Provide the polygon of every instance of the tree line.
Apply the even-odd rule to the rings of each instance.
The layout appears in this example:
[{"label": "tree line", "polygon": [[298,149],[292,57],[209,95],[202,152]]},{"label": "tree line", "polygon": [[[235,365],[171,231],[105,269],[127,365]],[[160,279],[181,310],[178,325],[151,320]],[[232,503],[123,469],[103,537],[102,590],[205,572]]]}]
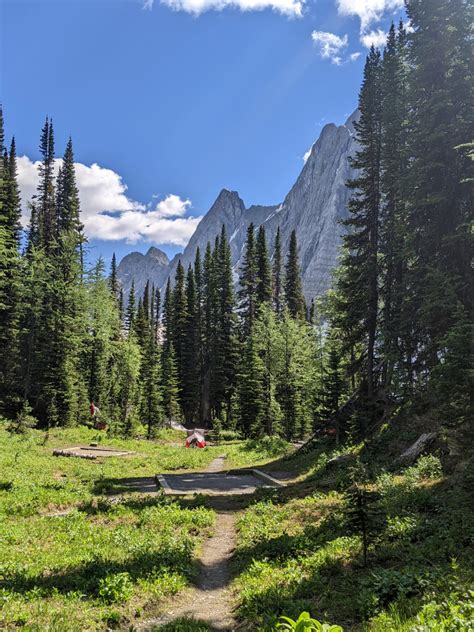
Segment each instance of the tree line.
[{"label": "tree line", "polygon": [[271,262],[264,227],[249,226],[239,293],[235,293],[230,251],[225,226],[203,255],[197,250],[194,265],[185,271],[180,261],[173,284],[169,280],[162,299],[159,289],[147,283],[143,296],[137,297],[133,283],[126,305],[117,275],[115,254],[108,275],[102,258],[88,268],[85,255],[87,242],[80,219],[80,203],[76,182],[72,141],[68,141],[57,171],[53,122],[47,118],[40,136],[39,182],[37,192],[29,203],[30,219],[25,235],[21,229],[21,210],[14,138],[8,151],[4,145],[3,113],[0,122],[1,163],[0,268],[1,413],[8,418],[34,422],[41,427],[86,423],[91,400],[101,410],[101,416],[115,433],[130,434],[144,429],[149,438],[166,420],[182,420],[189,424],[208,424],[240,430],[244,436],[283,433],[289,438],[305,434],[311,426],[308,383],[303,367],[310,373],[309,336],[297,251],[296,233],[292,235],[286,264],[282,257],[280,233],[276,234],[275,254]]},{"label": "tree line", "polygon": [[330,337],[338,341],[337,357],[332,360],[334,368],[340,363],[358,396],[339,416],[341,430],[365,437],[376,422],[403,409],[447,423],[460,430],[468,428],[472,409],[472,331],[473,297],[471,261],[473,205],[472,186],[472,141],[474,133],[472,110],[472,7],[461,0],[410,0],[405,4],[411,27],[409,34],[402,22],[397,29],[392,23],[383,53],[372,47],[367,58],[359,98],[360,117],[355,126],[359,149],[351,161],[358,174],[348,185],[352,191],[341,262],[334,286],[327,300]]},{"label": "tree line", "polygon": [[473,294],[471,278],[472,222],[472,50],[470,8],[463,0],[433,0],[409,0],[406,4],[411,29],[392,25],[383,52],[372,47],[366,59],[355,132],[359,148],[351,160],[357,176],[347,184],[353,190],[344,230],[341,258],[330,293],[307,307],[303,296],[296,233],[292,233],[287,254],[282,252],[280,230],[270,246],[263,227],[249,226],[236,290],[226,226],[186,271],[180,261],[173,284],[169,281],[163,294],[149,283],[138,298],[133,284],[125,306],[114,255],[108,275],[101,259],[89,270],[75,174],[73,148],[70,138],[56,174],[53,123],[47,118],[40,137],[39,189],[30,203],[30,225],[23,236],[14,138],[7,149],[1,116],[0,137],[0,412],[9,419],[35,419],[40,426],[82,424],[87,418],[89,401],[97,403],[113,432],[131,434],[143,428],[149,438],[168,419],[239,430],[243,436],[281,435],[292,441],[314,431],[333,434],[338,442],[350,437],[366,438],[376,424],[402,410],[432,416],[461,430],[468,428],[471,408]]}]

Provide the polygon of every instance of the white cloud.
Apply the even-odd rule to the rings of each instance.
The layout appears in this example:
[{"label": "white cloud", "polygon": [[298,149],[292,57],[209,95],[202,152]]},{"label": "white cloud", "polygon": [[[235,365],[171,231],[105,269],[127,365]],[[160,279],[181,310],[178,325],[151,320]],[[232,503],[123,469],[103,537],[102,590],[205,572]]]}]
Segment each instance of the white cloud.
[{"label": "white cloud", "polygon": [[[106,240],[126,239],[130,243],[141,241],[148,241],[162,244],[185,245],[202,217],[183,217],[191,205],[191,201],[182,199],[173,193],[157,204],[153,210],[127,196],[127,187],[120,175],[113,171],[95,164],[88,166],[76,162],[75,167],[81,205],[81,216],[87,237]],[[38,162],[33,162],[26,156],[20,156],[18,160],[18,178],[22,199],[23,213],[22,222],[26,227],[29,217],[27,203],[35,193],[38,181]],[[56,173],[62,160],[56,160],[55,167]]]},{"label": "white cloud", "polygon": [[387,37],[387,33],[381,29],[377,29],[361,35],[361,43],[369,49],[372,45],[376,48],[383,47],[386,43]]},{"label": "white cloud", "polygon": [[161,217],[180,217],[186,214],[189,207],[191,207],[191,201],[188,199],[183,201],[178,195],[170,194],[163,200],[157,203],[155,210],[159,215]]},{"label": "white cloud", "polygon": [[154,4],[154,0],[143,0],[142,8],[145,10],[150,10],[152,9]]},{"label": "white cloud", "polygon": [[349,16],[357,16],[360,20],[360,28],[362,34],[375,22],[378,22],[386,12],[401,9],[404,5],[404,0],[337,0],[337,6],[339,14]]},{"label": "white cloud", "polygon": [[323,59],[331,59],[333,64],[340,65],[342,60],[339,54],[348,44],[348,35],[341,37],[333,33],[318,31],[312,31],[312,40],[318,48],[320,54]]},{"label": "white cloud", "polygon": [[161,0],[161,3],[177,11],[183,11],[197,16],[209,10],[215,10],[219,11],[228,8],[237,8],[243,11],[257,11],[269,8],[284,15],[291,17],[298,17],[302,15],[302,11],[305,0]]},{"label": "white cloud", "polygon": [[160,217],[157,211],[127,211],[114,216],[99,214],[90,217],[86,225],[87,234],[97,239],[108,240],[117,240],[124,239],[129,243],[136,243],[140,241],[146,241],[161,244],[168,244],[180,246],[185,246],[202,218],[198,217],[178,218],[173,219]]},{"label": "white cloud", "polygon": [[355,61],[360,57],[361,53],[360,52],[356,52],[351,54],[350,55],[349,57],[350,61]]}]

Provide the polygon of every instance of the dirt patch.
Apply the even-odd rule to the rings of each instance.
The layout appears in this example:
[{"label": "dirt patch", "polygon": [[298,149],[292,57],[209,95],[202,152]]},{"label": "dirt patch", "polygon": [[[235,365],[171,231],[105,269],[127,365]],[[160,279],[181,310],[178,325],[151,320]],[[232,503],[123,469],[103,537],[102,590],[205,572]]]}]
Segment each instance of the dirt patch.
[{"label": "dirt patch", "polygon": [[56,456],[75,457],[93,460],[99,458],[130,456],[134,452],[117,449],[91,446],[74,446],[67,448],[60,448],[53,450],[53,455]]}]

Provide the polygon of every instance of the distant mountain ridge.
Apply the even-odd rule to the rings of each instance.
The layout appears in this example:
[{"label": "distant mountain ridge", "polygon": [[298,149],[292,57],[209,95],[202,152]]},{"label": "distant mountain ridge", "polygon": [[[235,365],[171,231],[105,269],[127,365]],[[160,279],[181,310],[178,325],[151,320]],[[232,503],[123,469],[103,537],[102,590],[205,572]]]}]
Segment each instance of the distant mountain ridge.
[{"label": "distant mountain ridge", "polygon": [[344,125],[329,124],[324,127],[295,183],[282,204],[273,206],[253,205],[247,208],[237,192],[223,189],[210,209],[198,225],[182,254],[175,256],[170,263],[165,254],[156,248],[150,248],[146,255],[131,253],[122,260],[118,269],[118,276],[127,294],[134,277],[137,293],[143,290],[147,278],[158,287],[163,287],[169,277],[173,278],[179,258],[185,267],[193,263],[197,246],[204,253],[208,240],[212,243],[224,223],[230,243],[234,273],[238,274],[242,259],[247,227],[252,222],[257,226],[264,224],[271,252],[277,228],[281,230],[283,252],[287,251],[292,230],[296,230],[298,241],[304,292],[308,301],[325,293],[331,284],[332,273],[336,265],[343,229],[339,221],[347,216],[347,205],[351,194],[345,183],[356,174],[349,164],[349,158],[357,149],[353,125],[358,116],[357,110],[349,117]]}]

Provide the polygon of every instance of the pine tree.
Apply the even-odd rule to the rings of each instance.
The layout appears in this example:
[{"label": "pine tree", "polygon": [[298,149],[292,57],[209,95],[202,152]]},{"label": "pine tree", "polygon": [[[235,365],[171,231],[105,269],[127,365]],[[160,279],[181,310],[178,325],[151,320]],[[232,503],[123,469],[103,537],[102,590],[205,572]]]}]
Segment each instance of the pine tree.
[{"label": "pine tree", "polygon": [[161,294],[159,288],[156,288],[154,292],[154,300],[152,308],[152,316],[155,338],[158,341],[158,334],[160,325],[161,303]]},{"label": "pine tree", "polygon": [[381,190],[380,176],[381,130],[381,66],[380,53],[372,47],[366,61],[363,81],[359,98],[360,120],[354,124],[360,148],[351,162],[353,167],[358,170],[360,175],[347,184],[354,192],[349,205],[350,217],[343,222],[350,230],[343,240],[346,248],[339,288],[343,298],[345,317],[344,331],[353,334],[354,338],[348,341],[349,346],[361,346],[365,367],[365,391],[369,402],[373,398],[376,379],[375,374],[375,351],[378,322],[378,294],[379,272],[378,260],[379,244],[379,221]]},{"label": "pine tree", "polygon": [[173,342],[173,300],[170,279],[168,279],[165,291],[164,301],[163,308],[163,317],[164,339],[164,349],[167,350]]},{"label": "pine tree", "polygon": [[83,226],[80,221],[80,211],[79,192],[77,188],[75,171],[73,147],[71,138],[69,138],[66,147],[61,168],[57,178],[56,189],[56,205],[57,227],[58,235],[73,234],[74,238],[77,242],[77,249],[80,256],[81,265],[83,265],[83,245],[85,241],[83,233]]},{"label": "pine tree", "polygon": [[210,243],[208,242],[204,258],[203,267],[203,338],[203,357],[202,380],[202,391],[200,411],[202,421],[211,422],[212,394],[212,387],[214,384],[214,378],[215,356],[213,352],[215,344],[215,319],[217,299],[216,297],[215,266]]},{"label": "pine tree", "polygon": [[237,344],[236,321],[234,312],[235,304],[230,246],[228,242],[225,226],[223,224],[218,244],[218,249],[215,259],[215,280],[217,292],[215,314],[214,379],[213,395],[215,414],[220,420],[224,407],[227,415],[229,413],[231,400],[234,388],[236,366],[237,362]]},{"label": "pine tree", "polygon": [[87,295],[86,306],[87,329],[89,333],[87,344],[83,347],[82,369],[87,378],[88,401],[93,401],[98,405],[104,418],[113,417],[113,411],[118,402],[111,401],[110,394],[113,390],[112,383],[112,377],[114,373],[115,355],[115,347],[120,336],[120,323],[118,309],[116,302],[110,291],[110,287],[104,275],[105,266],[101,257],[97,262],[88,276],[86,290]]},{"label": "pine tree", "polygon": [[173,316],[172,327],[173,345],[175,350],[180,403],[183,407],[186,344],[185,336],[187,317],[187,310],[185,284],[185,270],[180,259],[176,269],[175,281],[172,295],[173,297]]},{"label": "pine tree", "polygon": [[134,280],[132,280],[128,301],[127,305],[127,309],[125,317],[125,327],[127,332],[130,333],[133,329],[135,319],[136,315],[136,306],[135,287]]},{"label": "pine tree", "polygon": [[109,277],[109,286],[113,296],[117,301],[119,297],[119,283],[117,273],[117,265],[115,251],[112,256],[110,276]]},{"label": "pine tree", "polygon": [[183,333],[184,340],[183,351],[182,397],[183,407],[183,413],[187,423],[191,424],[196,417],[199,404],[199,386],[197,368],[198,370],[198,344],[196,326],[196,315],[197,309],[195,280],[192,268],[189,265],[186,281],[186,302],[185,325]]},{"label": "pine tree", "polygon": [[239,405],[239,417],[238,424],[242,434],[246,437],[261,434],[262,424],[262,409],[263,405],[262,388],[262,378],[263,366],[257,350],[257,342],[255,332],[252,330],[245,338],[242,347],[241,361],[239,367],[237,392]]},{"label": "pine tree", "polygon": [[344,437],[344,430],[339,412],[345,393],[345,380],[340,332],[333,329],[328,334],[324,347],[324,363],[323,372],[321,378],[321,388],[322,394],[321,401],[321,405],[317,415],[318,425],[321,425],[324,429],[333,428],[335,433],[335,437],[336,445],[338,445]]},{"label": "pine tree", "polygon": [[196,350],[197,362],[198,386],[198,394],[199,404],[197,413],[200,419],[204,419],[203,412],[204,379],[205,363],[205,342],[204,331],[205,315],[204,308],[205,304],[204,295],[204,281],[202,263],[199,246],[196,250],[194,265],[194,276],[196,296],[195,323],[197,351]]},{"label": "pine tree", "polygon": [[256,301],[259,306],[263,304],[270,303],[272,299],[272,276],[264,226],[261,225],[258,231],[256,243]]},{"label": "pine tree", "polygon": [[179,394],[178,375],[175,352],[173,344],[171,341],[168,346],[164,349],[162,356],[162,403],[164,415],[167,420],[180,420],[181,414],[179,400]]},{"label": "pine tree", "polygon": [[282,257],[281,236],[280,227],[278,227],[275,239],[272,270],[273,282],[273,303],[275,311],[278,317],[282,316],[284,303],[283,296]]},{"label": "pine tree", "polygon": [[260,308],[259,317],[256,322],[256,338],[258,353],[262,363],[261,382],[262,401],[261,410],[261,432],[269,436],[273,435],[279,431],[282,414],[276,395],[279,365],[278,349],[280,338],[279,324],[270,305],[267,301]]},{"label": "pine tree", "polygon": [[48,251],[52,250],[53,242],[57,238],[58,222],[54,182],[54,134],[52,121],[47,118],[42,130],[40,142],[40,151],[42,159],[39,165],[39,180],[37,198],[37,205],[38,243]]},{"label": "pine tree", "polygon": [[[433,368],[444,361],[446,337],[459,320],[463,321],[473,313],[473,300],[469,226],[472,221],[473,189],[464,182],[473,169],[469,158],[456,151],[456,146],[471,139],[474,124],[472,106],[472,81],[467,80],[472,70],[472,13],[470,5],[462,0],[433,0],[427,12],[425,1],[407,0],[407,13],[415,32],[410,36],[409,55],[409,109],[410,113],[409,138],[410,167],[405,178],[410,259],[407,274],[410,289],[407,306],[409,314],[417,317],[415,330],[417,387],[425,383]],[[464,310],[464,315],[458,310],[460,304]]]},{"label": "pine tree", "polygon": [[255,320],[257,300],[256,294],[257,288],[257,266],[254,227],[253,222],[248,226],[244,260],[240,276],[239,306],[242,322],[242,333],[244,337],[250,334]]},{"label": "pine tree", "polygon": [[12,247],[19,252],[21,233],[21,217],[20,194],[17,179],[17,163],[15,137],[13,137],[11,142],[10,151],[7,157],[4,169],[4,176],[3,203],[1,220],[1,225],[5,226]]},{"label": "pine tree", "polygon": [[289,249],[286,267],[285,282],[285,299],[289,312],[293,318],[305,319],[305,304],[302,286],[301,273],[300,269],[296,235],[296,231],[293,230],[290,237]]},{"label": "pine tree", "polygon": [[124,292],[122,287],[121,286],[119,294],[118,305],[119,317],[121,326],[123,325],[124,321]]},{"label": "pine tree", "polygon": [[382,381],[387,390],[391,389],[394,371],[397,367],[400,374],[400,360],[399,353],[403,324],[406,329],[408,318],[402,319],[402,304],[408,290],[403,286],[406,275],[406,205],[404,200],[403,181],[407,167],[407,127],[406,123],[408,116],[406,86],[406,34],[402,22],[397,33],[392,23],[383,56],[382,71],[382,135],[381,158],[383,201],[380,210],[380,256],[379,260],[380,294],[383,307],[381,315],[381,336],[384,359]]},{"label": "pine tree", "polygon": [[[3,360],[0,364],[0,382],[2,386],[2,393],[0,397],[0,411],[12,416],[20,410],[21,393],[19,368],[21,363],[20,358],[19,338],[20,334],[20,316],[22,297],[22,263],[19,255],[20,239],[20,199],[17,181],[16,152],[14,138],[11,143],[10,154],[6,155],[5,159],[0,158],[0,356]],[[0,108],[0,150],[3,154],[3,115]]]},{"label": "pine tree", "polygon": [[147,323],[151,322],[150,321],[150,307],[152,298],[150,295],[150,283],[148,279],[145,285],[143,296],[143,305],[144,317]]}]

